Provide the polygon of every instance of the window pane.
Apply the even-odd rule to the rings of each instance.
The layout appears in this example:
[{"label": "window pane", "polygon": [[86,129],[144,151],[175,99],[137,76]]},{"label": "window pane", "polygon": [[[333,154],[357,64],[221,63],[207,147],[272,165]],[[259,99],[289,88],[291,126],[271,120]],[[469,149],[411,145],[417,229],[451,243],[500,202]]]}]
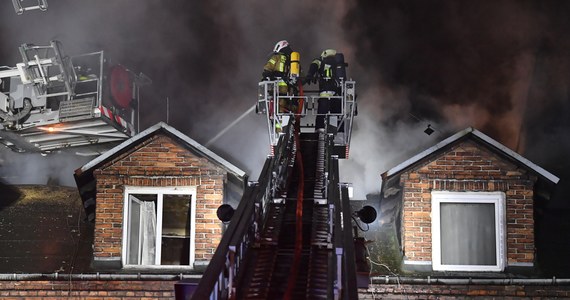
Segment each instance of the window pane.
[{"label": "window pane", "polygon": [[441,203],[440,210],[441,246],[441,263],[445,265],[496,265],[496,250],[495,208],[493,203]]},{"label": "window pane", "polygon": [[129,208],[130,208],[128,220],[128,235],[127,258],[127,264],[138,264],[140,251],[139,245],[140,239],[140,202],[134,197],[130,195]]},{"label": "window pane", "polygon": [[162,246],[161,265],[190,265],[190,238],[172,237],[167,237],[163,236],[162,241]]},{"label": "window pane", "polygon": [[148,265],[155,264],[156,242],[156,211],[157,195],[153,194],[131,194],[129,197],[129,210],[128,229],[127,264]]},{"label": "window pane", "polygon": [[163,217],[162,240],[162,246],[161,265],[189,265],[190,245],[191,195],[169,195],[165,194],[163,197]]}]

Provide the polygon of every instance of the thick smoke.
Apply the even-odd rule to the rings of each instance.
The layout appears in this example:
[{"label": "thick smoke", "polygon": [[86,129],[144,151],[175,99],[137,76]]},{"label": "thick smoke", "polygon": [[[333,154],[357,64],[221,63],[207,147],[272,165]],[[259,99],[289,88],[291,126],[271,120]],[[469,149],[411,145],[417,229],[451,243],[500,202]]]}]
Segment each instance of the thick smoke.
[{"label": "thick smoke", "polygon": [[[447,134],[469,126],[473,126],[535,162],[562,177],[568,168],[568,160],[560,162],[561,154],[569,150],[568,88],[570,37],[567,33],[569,23],[570,3],[554,1],[362,1],[353,4],[345,17],[346,36],[354,47],[354,56],[359,64],[367,69],[360,71],[360,83],[390,91],[377,93],[377,99],[365,98],[360,103],[369,107],[382,107],[379,111],[390,109],[390,113],[379,113],[375,119],[377,126],[385,133],[403,128],[400,124],[421,120],[425,124],[430,122]],[[381,142],[390,144],[406,138],[404,134]],[[408,154],[409,146],[400,149]],[[390,95],[402,95],[395,98]]]},{"label": "thick smoke", "polygon": [[[50,2],[47,12],[31,11],[19,16],[15,14],[9,1],[0,7],[0,33],[3,39],[1,64],[13,66],[20,61],[16,47],[23,43],[47,44],[51,39],[61,40],[68,55],[103,50],[109,58],[126,66],[136,72],[142,72],[153,80],[152,87],[142,88],[140,108],[141,116],[141,130],[160,121],[165,121],[204,145],[257,101],[257,83],[261,77],[262,67],[275,43],[283,38],[289,40],[294,50],[301,51],[304,66],[324,48],[337,47],[343,39],[339,20],[343,17],[342,1],[323,3],[269,3],[265,1],[250,1],[246,4],[217,1],[199,3],[177,0],[167,2],[128,0],[110,2],[59,0]],[[267,130],[263,117],[252,113],[213,144],[212,149],[248,172],[252,178],[256,177],[269,150]],[[322,11],[331,11],[325,16]]]},{"label": "thick smoke", "polygon": [[[300,51],[303,69],[325,48],[336,48],[344,53],[349,64],[348,73],[357,83],[359,114],[356,119],[349,160],[342,162],[344,180],[355,184],[356,200],[380,189],[380,174],[452,133],[468,126],[473,126],[553,172],[569,168],[555,163],[568,149],[568,82],[570,67],[567,57],[570,43],[566,32],[569,27],[570,3],[555,1],[387,1],[357,0],[273,2],[254,0],[245,3],[221,1],[87,1],[60,0],[50,2],[48,12],[32,11],[18,17],[8,1],[0,5],[0,65],[14,66],[19,60],[17,48],[21,43],[45,44],[52,39],[61,40],[68,55],[103,50],[111,59],[151,78],[153,85],[142,89],[140,130],[161,121],[167,122],[204,145],[256,102],[261,69],[276,41],[287,38],[295,51]],[[256,178],[269,149],[264,117],[251,114],[215,142],[211,148]],[[429,123],[437,131],[428,137],[422,132]]]},{"label": "thick smoke", "polygon": [[1,182],[7,182],[13,184],[43,184],[74,187],[75,183],[73,176],[74,170],[91,160],[86,157],[75,155],[71,152],[65,153],[56,153],[46,156],[35,153],[17,153],[10,151],[2,151],[0,154],[0,166]]},{"label": "thick smoke", "polygon": [[[409,90],[408,98],[402,100],[410,102],[412,112],[420,116],[455,121],[460,127],[470,123],[478,128],[495,136],[512,135],[502,126],[494,125],[497,119],[505,118],[517,106],[517,102],[526,98],[528,84],[520,84],[519,80],[526,81],[532,69],[532,62],[528,62],[528,56],[533,55],[540,43],[541,18],[536,16],[526,5],[511,5],[507,2],[489,3],[455,1],[389,2],[360,1],[348,15],[346,25],[355,33],[352,37],[357,50],[356,58],[360,61],[366,61],[371,70],[376,70],[376,83],[396,88],[405,88]],[[469,114],[456,114],[466,108]],[[516,88],[524,89],[517,93]]]}]

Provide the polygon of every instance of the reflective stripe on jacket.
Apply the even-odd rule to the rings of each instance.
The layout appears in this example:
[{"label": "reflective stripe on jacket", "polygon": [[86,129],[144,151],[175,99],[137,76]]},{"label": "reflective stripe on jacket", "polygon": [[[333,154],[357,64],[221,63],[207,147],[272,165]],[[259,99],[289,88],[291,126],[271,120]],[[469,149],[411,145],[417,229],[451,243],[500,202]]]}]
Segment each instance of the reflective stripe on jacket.
[{"label": "reflective stripe on jacket", "polygon": [[[281,53],[274,53],[267,62],[264,67],[264,76],[279,77],[284,77],[288,74],[287,65],[287,56]],[[276,78],[271,78],[274,79]]]}]

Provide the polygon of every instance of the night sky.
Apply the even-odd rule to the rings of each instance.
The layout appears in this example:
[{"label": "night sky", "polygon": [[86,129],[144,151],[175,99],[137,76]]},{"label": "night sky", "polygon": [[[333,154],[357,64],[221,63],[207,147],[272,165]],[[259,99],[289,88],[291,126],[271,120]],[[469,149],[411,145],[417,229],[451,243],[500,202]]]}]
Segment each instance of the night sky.
[{"label": "night sky", "polygon": [[[323,49],[334,48],[344,53],[349,65],[347,74],[356,81],[359,105],[349,160],[342,162],[343,180],[354,183],[356,196],[380,190],[380,174],[465,127],[473,126],[561,178],[563,186],[568,179],[570,144],[570,17],[570,2],[564,1],[313,1],[186,1],[130,0],[110,1],[48,0],[48,12],[30,11],[17,16],[10,1],[0,2],[0,65],[14,66],[20,59],[17,49],[21,43],[47,44],[52,39],[60,40],[69,55],[102,50],[112,59],[137,72],[142,72],[153,80],[153,84],[141,90],[141,130],[168,118],[168,123],[203,145],[254,104],[262,67],[275,43],[286,38],[294,50],[300,52],[303,70]],[[212,149],[256,178],[269,149],[267,131],[262,117],[252,113],[212,145]],[[73,165],[60,170],[65,175],[82,164],[73,158]],[[422,133],[429,123],[437,131],[431,136]],[[38,167],[21,164],[18,169],[24,172]],[[4,154],[4,161],[14,159],[12,154]]]}]

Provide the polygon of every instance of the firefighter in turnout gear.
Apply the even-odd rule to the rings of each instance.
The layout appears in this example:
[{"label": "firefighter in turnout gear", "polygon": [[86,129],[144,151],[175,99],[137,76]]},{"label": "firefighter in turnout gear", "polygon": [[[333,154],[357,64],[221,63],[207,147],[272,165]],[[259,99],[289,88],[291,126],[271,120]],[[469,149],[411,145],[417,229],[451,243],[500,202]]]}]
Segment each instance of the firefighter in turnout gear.
[{"label": "firefighter in turnout gear", "polygon": [[[324,128],[325,115],[328,113],[335,113],[337,114],[341,112],[341,101],[337,96],[341,96],[341,80],[346,79],[344,57],[334,49],[327,49],[322,52],[321,56],[313,60],[309,68],[307,75],[302,84],[319,83],[319,93],[321,98],[318,99],[318,109],[315,127],[317,129]],[[336,124],[328,124],[330,125],[337,126]]]},{"label": "firefighter in turnout gear", "polygon": [[290,118],[289,113],[296,111],[296,99],[291,98],[290,96],[296,95],[296,77],[290,75],[291,56],[293,52],[289,44],[286,40],[282,40],[277,42],[269,59],[264,66],[262,76],[262,81],[277,81],[278,97],[278,114],[274,120],[272,107],[275,99],[271,100],[269,109],[270,119],[275,121],[275,131],[280,132],[288,123]]},{"label": "firefighter in turnout gear", "polygon": [[[278,85],[279,95],[284,96],[288,95],[290,89],[289,84],[289,70],[292,50],[289,44],[285,39],[276,44],[270,57],[266,64],[264,66],[262,76],[262,80],[278,81]],[[290,111],[287,99],[280,99],[279,104],[280,112],[286,112]]]}]

